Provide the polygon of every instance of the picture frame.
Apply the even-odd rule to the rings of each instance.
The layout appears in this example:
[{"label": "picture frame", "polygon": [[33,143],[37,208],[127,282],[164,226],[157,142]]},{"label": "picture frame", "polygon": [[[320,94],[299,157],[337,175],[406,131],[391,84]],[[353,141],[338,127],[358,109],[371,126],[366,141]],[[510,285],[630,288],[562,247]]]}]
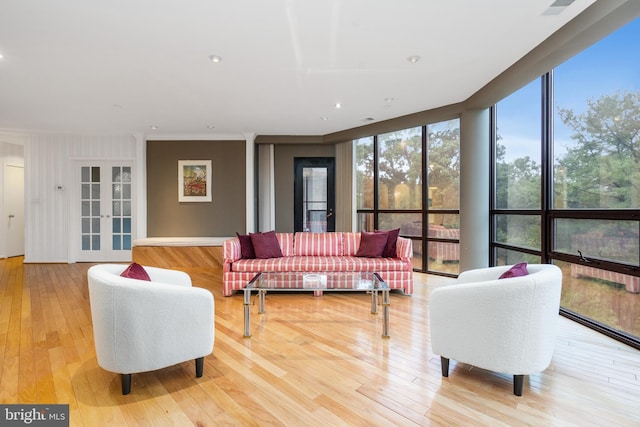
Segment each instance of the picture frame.
[{"label": "picture frame", "polygon": [[212,171],[211,160],[178,160],[178,202],[212,202]]}]

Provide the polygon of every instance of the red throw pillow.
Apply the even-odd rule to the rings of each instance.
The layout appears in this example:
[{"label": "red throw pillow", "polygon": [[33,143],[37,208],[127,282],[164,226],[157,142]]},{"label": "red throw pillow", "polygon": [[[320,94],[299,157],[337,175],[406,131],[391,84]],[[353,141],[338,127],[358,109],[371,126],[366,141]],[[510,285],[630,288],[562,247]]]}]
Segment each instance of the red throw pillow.
[{"label": "red throw pillow", "polygon": [[527,268],[527,262],[523,262],[513,265],[511,268],[500,275],[499,279],[509,278],[516,277],[525,276],[529,274]]},{"label": "red throw pillow", "polygon": [[251,240],[255,254],[255,258],[263,259],[283,257],[283,256],[275,231],[268,231],[270,232],[256,233],[250,233]]},{"label": "red throw pillow", "polygon": [[252,259],[256,258],[255,253],[250,235],[241,235],[236,232],[238,238],[240,243],[241,253],[241,258],[246,259]]},{"label": "red throw pillow", "polygon": [[139,264],[134,262],[129,265],[119,276],[129,278],[140,280],[151,281],[150,277],[144,268]]},{"label": "red throw pillow", "polygon": [[368,257],[373,258],[382,257],[383,252],[387,243],[388,238],[386,233],[373,233],[361,231],[361,237],[359,246],[355,256],[360,257]]},{"label": "red throw pillow", "polygon": [[375,233],[383,234],[387,234],[387,241],[381,257],[396,258],[397,256],[397,240],[400,232],[400,228],[384,231],[380,230],[376,230]]}]

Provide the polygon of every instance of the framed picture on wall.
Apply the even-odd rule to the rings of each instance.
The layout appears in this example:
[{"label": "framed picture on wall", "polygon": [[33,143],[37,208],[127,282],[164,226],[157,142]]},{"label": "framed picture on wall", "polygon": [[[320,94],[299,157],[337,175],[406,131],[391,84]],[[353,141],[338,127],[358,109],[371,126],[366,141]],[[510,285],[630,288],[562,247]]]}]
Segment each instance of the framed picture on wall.
[{"label": "framed picture on wall", "polygon": [[212,179],[211,160],[178,160],[178,202],[212,202]]}]

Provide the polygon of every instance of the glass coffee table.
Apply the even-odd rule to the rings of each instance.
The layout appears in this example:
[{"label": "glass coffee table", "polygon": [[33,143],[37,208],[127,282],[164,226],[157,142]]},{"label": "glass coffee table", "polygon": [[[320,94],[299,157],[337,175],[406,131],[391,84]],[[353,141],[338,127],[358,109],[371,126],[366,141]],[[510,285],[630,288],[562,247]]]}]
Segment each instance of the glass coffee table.
[{"label": "glass coffee table", "polygon": [[291,272],[261,272],[249,281],[243,289],[244,295],[244,337],[251,337],[250,329],[251,319],[250,307],[251,303],[251,292],[257,292],[259,300],[259,314],[265,313],[264,307],[265,293],[270,292],[280,292],[313,291],[315,296],[320,296],[324,291],[343,292],[365,291],[371,293],[371,314],[378,314],[378,293],[382,293],[383,321],[383,338],[389,338],[389,312],[390,308],[389,287],[377,273],[367,272],[323,272],[313,273]]}]

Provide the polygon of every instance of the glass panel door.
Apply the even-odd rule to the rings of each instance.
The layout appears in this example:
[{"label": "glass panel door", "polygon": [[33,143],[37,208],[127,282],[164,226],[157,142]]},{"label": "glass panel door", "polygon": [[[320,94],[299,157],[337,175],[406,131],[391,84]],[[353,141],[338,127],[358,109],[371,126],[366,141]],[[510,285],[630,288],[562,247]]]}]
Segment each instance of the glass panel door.
[{"label": "glass panel door", "polygon": [[81,172],[81,251],[101,251],[102,247],[101,234],[101,215],[100,211],[101,205],[101,168],[96,166],[82,166]]},{"label": "glass panel door", "polygon": [[112,244],[111,249],[114,251],[130,251],[132,242],[132,217],[131,206],[132,202],[131,175],[131,167],[125,166],[112,166],[112,180],[111,184],[112,192],[112,217],[111,226]]},{"label": "glass panel door", "polygon": [[327,172],[326,168],[310,168],[306,167],[302,169],[303,179],[303,198],[302,202],[303,216],[303,223],[302,225],[303,231],[318,232],[327,232],[327,214],[328,210],[327,203]]},{"label": "glass panel door", "polygon": [[128,165],[114,165],[107,162],[99,162],[92,165],[81,165],[80,170],[80,246],[79,261],[131,261],[131,256],[133,229],[133,208],[132,167]]},{"label": "glass panel door", "polygon": [[294,227],[295,231],[316,232],[322,232],[335,231],[334,201],[335,197],[335,158],[295,158],[294,163],[295,170],[294,185]]}]

